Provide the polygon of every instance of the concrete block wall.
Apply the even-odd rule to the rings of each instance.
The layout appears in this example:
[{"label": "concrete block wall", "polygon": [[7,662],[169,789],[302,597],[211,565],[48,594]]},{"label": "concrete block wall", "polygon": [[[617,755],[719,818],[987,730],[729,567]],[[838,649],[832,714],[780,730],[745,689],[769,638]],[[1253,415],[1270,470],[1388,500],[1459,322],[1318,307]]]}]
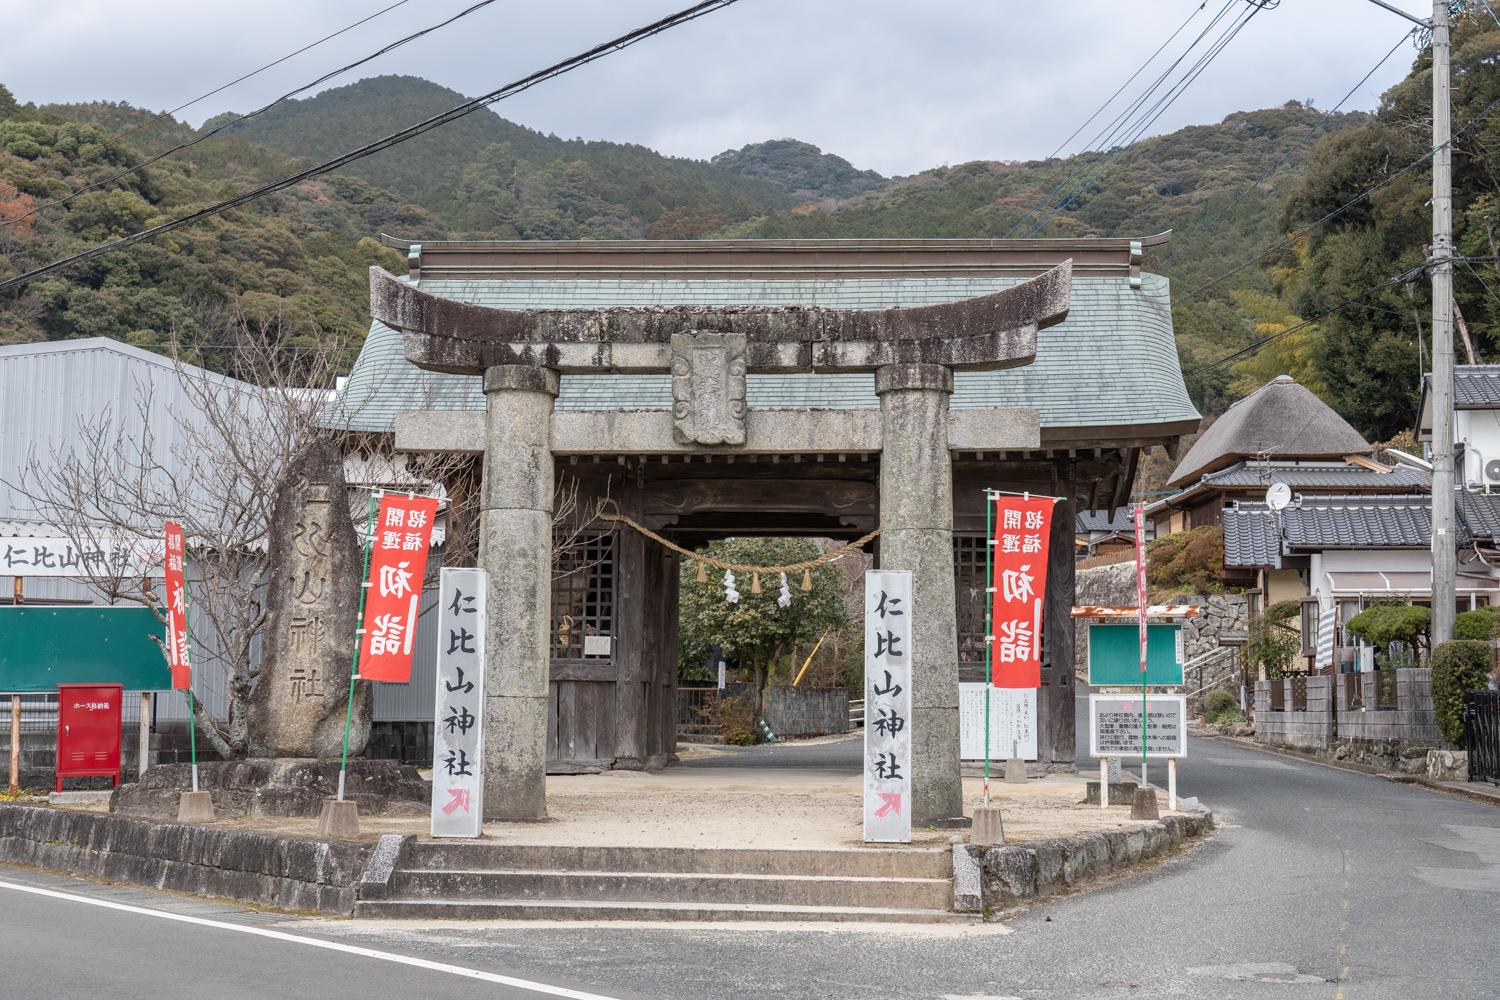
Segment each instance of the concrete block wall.
[{"label": "concrete block wall", "polygon": [[1392,709],[1377,709],[1377,678],[1373,672],[1361,675],[1364,700],[1364,709],[1350,709],[1341,684],[1339,691],[1339,718],[1338,733],[1340,740],[1373,741],[1387,741],[1409,746],[1441,746],[1441,736],[1437,727],[1431,693],[1431,671],[1427,668],[1399,668],[1396,672],[1396,707]]},{"label": "concrete block wall", "polygon": [[[1333,740],[1334,724],[1333,705],[1334,693],[1333,678],[1324,676],[1306,677],[1307,697],[1305,710],[1293,710],[1292,679],[1256,682],[1255,717],[1256,740],[1272,745],[1319,751],[1327,749]],[[1269,711],[1272,685],[1282,685],[1284,711]]]}]

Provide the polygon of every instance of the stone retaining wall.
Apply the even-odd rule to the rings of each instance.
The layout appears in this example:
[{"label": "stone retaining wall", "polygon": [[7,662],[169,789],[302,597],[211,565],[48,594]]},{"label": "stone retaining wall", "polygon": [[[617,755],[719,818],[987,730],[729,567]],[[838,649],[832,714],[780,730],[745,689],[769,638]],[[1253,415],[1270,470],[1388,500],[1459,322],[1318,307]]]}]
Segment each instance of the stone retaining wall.
[{"label": "stone retaining wall", "polygon": [[320,841],[122,817],[106,814],[18,804],[0,804],[0,860],[147,887],[236,900],[283,909],[342,915],[352,914],[358,883],[372,848],[369,844]]},{"label": "stone retaining wall", "polygon": [[1212,813],[1204,810],[1170,815],[1142,827],[1081,834],[1073,837],[1044,839],[1029,844],[988,848],[968,845],[966,851],[978,868],[981,907],[987,918],[1036,898],[1064,891],[1085,882],[1132,867],[1142,861],[1165,854],[1189,840],[1211,833],[1214,825]]}]

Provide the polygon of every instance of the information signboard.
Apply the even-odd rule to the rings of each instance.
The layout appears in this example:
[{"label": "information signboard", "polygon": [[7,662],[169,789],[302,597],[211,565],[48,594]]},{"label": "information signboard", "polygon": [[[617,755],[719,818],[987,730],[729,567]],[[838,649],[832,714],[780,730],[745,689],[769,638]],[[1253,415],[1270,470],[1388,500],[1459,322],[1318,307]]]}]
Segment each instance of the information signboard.
[{"label": "information signboard", "polygon": [[[1090,694],[1090,756],[1127,759],[1140,758],[1142,750],[1142,700],[1140,696]],[[1146,699],[1147,721],[1145,735],[1145,749],[1147,758],[1176,758],[1186,756],[1186,698],[1178,694],[1150,694]]]},{"label": "information signboard", "polygon": [[864,807],[863,838],[866,842],[909,843],[911,839],[910,793],[911,789],[911,669],[914,608],[911,599],[911,571],[868,571],[865,575],[864,660],[866,721],[864,739]]},{"label": "information signboard", "polygon": [[989,690],[990,737],[988,748],[990,757],[1001,759],[1011,757],[1013,748],[1017,757],[1030,760],[1037,759],[1037,710],[1036,689],[999,688],[983,683],[961,683],[960,688],[960,754],[962,760],[971,761],[983,760],[987,757],[984,737],[985,691]]},{"label": "information signboard", "polygon": [[91,607],[20,606],[0,609],[0,691],[22,693],[54,692],[61,683],[118,684],[128,691],[171,690],[173,681],[158,641],[163,628],[161,619],[149,608],[138,606]]},{"label": "information signboard", "polygon": [[[1138,625],[1134,624],[1110,624],[1090,623],[1088,633],[1088,681],[1091,686],[1141,686]],[[1183,685],[1184,641],[1180,623],[1154,623],[1148,625],[1148,655],[1146,685],[1156,687],[1179,687]]]}]

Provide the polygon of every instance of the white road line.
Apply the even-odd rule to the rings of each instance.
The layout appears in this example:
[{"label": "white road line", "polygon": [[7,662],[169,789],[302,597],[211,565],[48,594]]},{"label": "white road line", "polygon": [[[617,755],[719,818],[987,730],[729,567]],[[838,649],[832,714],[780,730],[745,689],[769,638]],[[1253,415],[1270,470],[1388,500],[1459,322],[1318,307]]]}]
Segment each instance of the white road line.
[{"label": "white road line", "polygon": [[530,991],[538,994],[575,1000],[620,1000],[613,997],[556,986],[459,966],[274,930],[179,914],[15,883],[0,881],[0,888],[125,912],[245,934],[353,955]]}]

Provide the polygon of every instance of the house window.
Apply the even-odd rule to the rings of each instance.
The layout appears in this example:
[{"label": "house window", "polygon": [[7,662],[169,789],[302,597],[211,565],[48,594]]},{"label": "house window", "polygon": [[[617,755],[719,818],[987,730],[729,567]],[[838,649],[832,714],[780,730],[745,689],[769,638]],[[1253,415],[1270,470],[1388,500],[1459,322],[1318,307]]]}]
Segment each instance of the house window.
[{"label": "house window", "polygon": [[579,659],[585,656],[585,639],[590,636],[613,637],[613,606],[615,591],[615,531],[606,531],[586,534],[568,539],[556,538],[555,543],[566,546],[557,553],[557,564],[552,585],[552,612],[551,657],[559,659]]}]

